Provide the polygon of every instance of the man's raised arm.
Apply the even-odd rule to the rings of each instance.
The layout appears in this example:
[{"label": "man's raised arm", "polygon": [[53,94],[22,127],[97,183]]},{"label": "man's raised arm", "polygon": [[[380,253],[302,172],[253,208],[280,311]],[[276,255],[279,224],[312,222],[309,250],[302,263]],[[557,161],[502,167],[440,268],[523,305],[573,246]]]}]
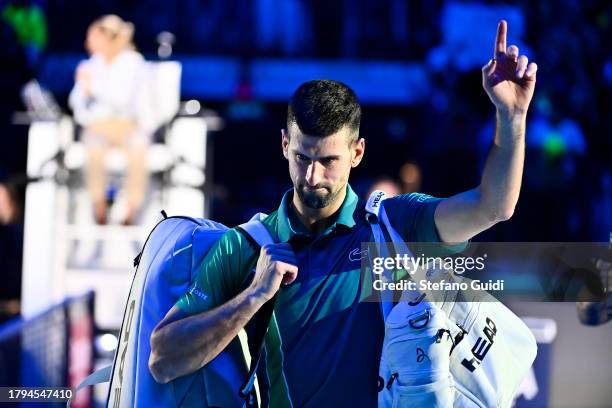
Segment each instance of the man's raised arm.
[{"label": "man's raised arm", "polygon": [[535,88],[537,64],[528,62],[527,56],[519,55],[519,50],[514,44],[506,49],[507,22],[503,21],[499,22],[495,44],[494,57],[482,68],[483,86],[496,108],[496,125],[494,142],[487,159],[480,184],[477,188],[453,196],[440,202],[435,212],[435,221],[441,240],[448,243],[463,242],[494,225],[511,217],[518,200],[523,170],[525,143],[526,115]]}]

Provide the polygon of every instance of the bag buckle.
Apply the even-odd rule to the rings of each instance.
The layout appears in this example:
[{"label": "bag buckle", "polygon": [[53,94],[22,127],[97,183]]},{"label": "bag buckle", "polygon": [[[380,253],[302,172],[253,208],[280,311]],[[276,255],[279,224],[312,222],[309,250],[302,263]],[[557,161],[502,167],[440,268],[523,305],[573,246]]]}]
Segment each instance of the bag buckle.
[{"label": "bag buckle", "polygon": [[426,309],[423,314],[413,319],[410,319],[409,322],[410,326],[414,329],[421,329],[425,327],[429,322],[431,316],[430,311],[429,309]]}]

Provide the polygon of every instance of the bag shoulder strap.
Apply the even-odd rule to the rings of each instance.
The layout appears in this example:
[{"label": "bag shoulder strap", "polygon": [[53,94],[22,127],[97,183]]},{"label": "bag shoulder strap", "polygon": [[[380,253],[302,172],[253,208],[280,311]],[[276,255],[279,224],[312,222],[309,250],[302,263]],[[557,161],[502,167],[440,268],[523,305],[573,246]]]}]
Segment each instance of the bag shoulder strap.
[{"label": "bag shoulder strap", "polygon": [[[392,225],[386,212],[384,205],[381,204],[372,208],[366,207],[366,211],[376,215],[376,223],[372,223],[369,219],[372,228],[374,240],[379,247],[386,249],[385,242],[391,243],[394,254],[406,255],[413,258],[412,252],[402,237]],[[406,300],[405,295],[409,295],[409,302],[415,305],[424,300],[426,293],[418,290],[409,291],[405,289],[402,299]],[[430,279],[429,277],[428,270],[422,267],[418,267],[412,272],[411,279],[416,282]],[[436,302],[429,302],[430,306],[434,305],[450,315],[454,302],[442,301]],[[375,191],[370,197],[368,203],[372,202],[376,199],[378,191]],[[387,197],[383,195],[382,201]],[[391,297],[387,295],[386,298]]]},{"label": "bag shoulder strap", "polygon": [[[370,251],[368,251],[371,263],[374,261],[373,256],[386,257],[390,256],[387,236],[381,222],[381,215],[384,213],[383,202],[386,198],[386,194],[382,191],[378,190],[371,193],[365,205],[365,217],[371,229],[373,238],[375,255]],[[383,321],[385,321],[391,310],[394,303],[393,292],[388,290],[383,290],[378,293],[380,302],[380,308]],[[379,276],[375,276],[372,269],[372,279],[381,279],[387,281],[392,279],[392,271],[384,267],[383,273]]]},{"label": "bag shoulder strap", "polygon": [[388,237],[390,242],[393,246],[396,253],[401,254],[405,254],[412,256],[411,252],[404,241],[404,240],[391,224],[382,202],[387,198],[384,192],[380,191],[374,191],[370,196],[366,205],[366,209],[368,220],[373,230],[381,228],[372,224],[378,224],[384,226],[384,231],[374,233],[374,239],[377,244],[383,243],[386,235]]},{"label": "bag shoulder strap", "polygon": [[[392,225],[386,212],[383,201],[387,198],[385,192],[377,190],[371,194],[366,204],[366,218],[371,228],[374,240],[378,252],[378,256],[385,257],[398,255],[405,255],[412,257],[412,253],[401,236]],[[381,309],[385,320],[396,301],[393,292],[388,290],[383,290],[381,294]],[[410,302],[416,304],[420,303],[424,297],[419,291],[415,290],[410,292]],[[412,276],[412,280],[419,281],[426,278],[426,270],[419,268]],[[382,278],[392,280],[391,272],[385,268]],[[404,290],[404,295],[408,295],[408,291]]]},{"label": "bag shoulder strap", "polygon": [[379,213],[383,202],[386,198],[386,194],[381,190],[376,190],[370,194],[365,206],[366,214],[366,219],[370,224],[378,222]]},{"label": "bag shoulder strap", "polygon": [[377,190],[372,193],[366,203],[366,218],[374,233],[374,239],[377,244],[385,242],[386,237],[393,246],[396,252],[410,254],[410,251],[405,244],[403,239],[391,224],[384,207],[383,203],[387,196],[383,191]]},{"label": "bag shoulder strap", "polygon": [[[386,233],[388,234],[391,239],[393,245],[403,253],[407,251],[408,247],[397,248],[399,245],[404,244],[404,241],[391,224],[384,207],[383,202],[387,197],[385,192],[376,189],[369,197],[366,203],[366,218],[370,225],[376,224],[383,225]],[[381,243],[385,234],[375,234],[374,238],[377,243]]]},{"label": "bag shoulder strap", "polygon": [[268,216],[262,213],[256,213],[249,221],[238,226],[235,228],[239,231],[248,239],[259,247],[263,247],[265,245],[274,243],[274,241],[268,230],[262,222],[266,217]]},{"label": "bag shoulder strap", "polygon": [[[256,406],[255,398],[254,385],[257,370],[264,350],[265,338],[268,328],[273,316],[274,305],[276,300],[276,295],[262,306],[253,318],[254,325],[251,334],[254,347],[247,378],[240,390],[241,396],[245,401],[244,407],[249,407]],[[250,221],[235,227],[241,233],[252,243],[260,248],[266,245],[275,243],[267,228],[262,222],[266,215],[258,212]],[[249,276],[253,276],[252,272]]]}]

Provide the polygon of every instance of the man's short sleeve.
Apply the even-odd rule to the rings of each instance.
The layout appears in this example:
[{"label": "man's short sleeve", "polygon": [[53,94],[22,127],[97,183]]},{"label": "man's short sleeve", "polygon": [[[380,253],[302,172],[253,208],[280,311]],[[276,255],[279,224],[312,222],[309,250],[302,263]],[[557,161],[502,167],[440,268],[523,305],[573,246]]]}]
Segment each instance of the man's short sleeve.
[{"label": "man's short sleeve", "polygon": [[180,297],[175,305],[188,315],[192,315],[210,310],[224,303],[236,295],[241,283],[246,275],[244,266],[244,250],[253,252],[249,245],[245,245],[244,239],[240,233],[232,229],[226,232],[211,248],[201,263],[195,280],[190,286],[186,293]]},{"label": "man's short sleeve", "polygon": [[440,240],[434,221],[435,210],[438,204],[442,199],[419,193],[410,193],[389,198],[384,201],[384,206],[391,224],[406,242],[439,242]]},{"label": "man's short sleeve", "polygon": [[[419,193],[410,193],[389,198],[384,201],[384,206],[391,224],[406,242],[441,242],[435,223],[435,213],[437,206],[443,199]],[[459,252],[465,248],[467,242],[447,247],[445,251],[452,252]]]}]

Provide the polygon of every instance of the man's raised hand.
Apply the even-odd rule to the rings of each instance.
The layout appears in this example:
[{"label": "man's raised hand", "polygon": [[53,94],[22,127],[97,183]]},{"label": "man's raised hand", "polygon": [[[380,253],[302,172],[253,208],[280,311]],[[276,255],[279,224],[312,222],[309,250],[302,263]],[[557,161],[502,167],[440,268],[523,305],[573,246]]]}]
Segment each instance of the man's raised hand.
[{"label": "man's raised hand", "polygon": [[524,55],[519,55],[519,48],[515,45],[506,48],[507,23],[502,19],[498,25],[493,58],[482,68],[483,86],[493,103],[499,111],[509,114],[526,114],[535,88],[537,65],[533,62],[528,64],[528,58]]}]

